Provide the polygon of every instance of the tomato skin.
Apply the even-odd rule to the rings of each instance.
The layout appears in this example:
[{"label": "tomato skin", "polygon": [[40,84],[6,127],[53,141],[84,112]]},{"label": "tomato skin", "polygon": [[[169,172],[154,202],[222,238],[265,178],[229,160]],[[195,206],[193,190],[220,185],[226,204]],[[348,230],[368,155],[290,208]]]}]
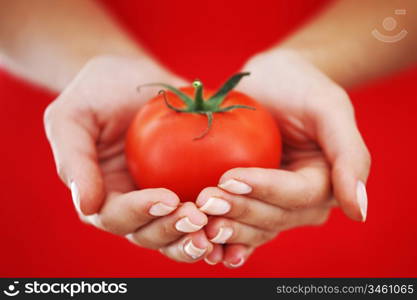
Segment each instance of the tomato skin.
[{"label": "tomato skin", "polygon": [[[207,126],[207,118],[204,114],[176,112],[168,108],[164,102],[162,95],[153,98],[142,107],[135,117],[127,133],[125,149],[128,167],[135,181],[139,188],[166,188],[176,193],[182,201],[195,201],[199,193],[206,187],[217,185],[221,175],[227,170],[238,167],[278,168],[281,157],[281,137],[275,121],[268,111],[257,102],[242,93],[231,90],[220,107],[239,104],[253,107],[257,110],[240,108],[220,113],[214,113],[212,127],[206,136],[200,139],[194,139],[203,133]],[[167,91],[167,97],[172,105],[179,108],[185,107],[182,101],[173,93]],[[184,88],[179,89],[191,97],[193,97],[193,88]],[[213,91],[205,91],[204,96],[206,100],[211,95]]]}]

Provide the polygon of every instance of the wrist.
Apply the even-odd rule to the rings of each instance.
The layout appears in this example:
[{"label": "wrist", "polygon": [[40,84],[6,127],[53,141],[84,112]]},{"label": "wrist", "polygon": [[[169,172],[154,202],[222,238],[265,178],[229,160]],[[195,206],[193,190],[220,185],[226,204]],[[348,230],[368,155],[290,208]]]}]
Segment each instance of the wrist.
[{"label": "wrist", "polygon": [[335,44],[328,41],[311,42],[305,41],[289,40],[288,42],[284,42],[280,47],[293,52],[303,59],[328,76],[328,77],[342,86],[347,87],[356,83],[356,72],[358,68],[355,58],[359,56],[360,48],[353,44]]},{"label": "wrist", "polygon": [[274,106],[278,102],[283,101],[284,104],[291,99],[295,98],[302,99],[310,97],[314,94],[319,98],[324,86],[327,94],[332,94],[337,96],[346,94],[343,88],[326,75],[323,71],[319,69],[299,52],[292,49],[278,47],[258,54],[250,58],[243,67],[243,71],[251,72],[251,78],[243,81],[239,86],[240,90],[254,97],[268,106]]},{"label": "wrist", "polygon": [[[344,87],[350,86],[356,83],[356,77],[355,70],[358,66],[348,59],[349,55],[345,55],[336,49],[331,49],[331,47],[321,46],[307,45],[300,43],[285,42],[279,45],[261,53],[257,54],[248,60],[244,67],[248,70],[252,69],[263,62],[271,59],[280,61],[285,60],[300,63],[304,65],[308,65],[324,74],[333,81]],[[351,53],[355,53],[356,50],[352,47],[350,47]]]},{"label": "wrist", "polygon": [[[182,84],[183,80],[166,68],[151,56],[141,52],[129,54],[119,55],[121,54],[101,54],[92,57],[85,62],[81,69],[87,68],[91,65],[98,66],[102,65],[109,69],[114,67],[114,69],[123,69],[126,73],[128,71],[132,80],[137,80],[141,82],[145,80],[150,82],[154,81],[163,82],[167,82],[171,84]],[[120,65],[124,67],[122,68],[116,67]],[[117,73],[113,75],[117,78]]]}]

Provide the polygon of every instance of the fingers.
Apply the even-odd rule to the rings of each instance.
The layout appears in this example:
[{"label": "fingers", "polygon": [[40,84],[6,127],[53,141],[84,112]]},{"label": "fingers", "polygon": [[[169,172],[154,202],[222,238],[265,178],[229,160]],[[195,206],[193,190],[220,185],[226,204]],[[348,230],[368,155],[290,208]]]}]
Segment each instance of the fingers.
[{"label": "fingers", "polygon": [[215,244],[232,244],[237,243],[255,247],[265,243],[275,238],[279,232],[296,227],[306,226],[310,225],[316,226],[324,224],[327,220],[330,212],[330,208],[316,207],[318,208],[312,208],[289,212],[286,213],[285,219],[278,218],[269,222],[275,222],[276,226],[272,231],[268,228],[261,228],[248,225],[228,218],[220,217],[212,217],[206,226],[205,231],[208,239]]},{"label": "fingers", "polygon": [[367,213],[367,195],[365,186],[369,173],[371,160],[369,152],[356,125],[353,110],[347,95],[341,95],[343,105],[333,109],[316,114],[316,118],[318,137],[319,142],[329,160],[332,165],[332,179],[334,192],[335,196],[346,215],[355,220],[361,221],[365,221]]},{"label": "fingers", "polygon": [[329,199],[330,195],[330,184],[329,180],[328,167],[322,163],[311,164],[308,162],[302,165],[297,166],[295,171],[255,168],[237,168],[227,171],[221,178],[218,186],[228,192],[235,194],[242,194],[285,209],[296,209],[314,206],[321,204]]},{"label": "fingers", "polygon": [[244,196],[230,194],[220,188],[212,187],[204,189],[197,198],[196,203],[200,210],[209,215],[217,216],[222,215],[233,220],[264,229],[273,230],[278,226],[277,220],[282,220],[286,219],[287,211],[276,206],[271,205],[262,201]]},{"label": "fingers", "polygon": [[123,194],[114,194],[109,196],[98,216],[101,227],[105,230],[118,235],[125,235],[135,231],[155,218],[168,215],[174,211],[178,206],[180,202],[176,194],[166,189],[159,188],[161,189],[146,189]]},{"label": "fingers", "polygon": [[258,228],[234,221],[230,219],[219,217],[214,217],[210,219],[209,224],[205,227],[205,231],[208,239],[213,243],[218,244],[231,244],[238,243],[253,246],[258,246],[274,238],[278,234],[278,230],[273,232],[264,230]]},{"label": "fingers", "polygon": [[203,231],[201,230],[194,233],[188,234],[179,240],[172,243],[160,249],[161,253],[174,260],[180,262],[184,262],[193,263],[205,258],[209,254],[213,251],[213,245],[208,241]]},{"label": "fingers", "polygon": [[98,134],[92,121],[94,118],[83,108],[75,109],[63,101],[56,101],[48,107],[44,115],[44,122],[47,136],[52,148],[52,150],[59,176],[68,187],[71,188],[74,204],[78,212],[87,215],[96,213],[100,208],[104,200],[105,194],[103,179],[97,161],[97,155],[95,146],[95,142]]},{"label": "fingers", "polygon": [[186,233],[198,232],[203,226],[207,224],[208,220],[207,216],[199,210],[197,208],[194,203],[186,202],[181,205],[176,211],[167,216],[156,219],[132,233],[128,237],[131,241],[141,246],[152,249],[158,249],[166,246],[170,243],[180,238]]}]

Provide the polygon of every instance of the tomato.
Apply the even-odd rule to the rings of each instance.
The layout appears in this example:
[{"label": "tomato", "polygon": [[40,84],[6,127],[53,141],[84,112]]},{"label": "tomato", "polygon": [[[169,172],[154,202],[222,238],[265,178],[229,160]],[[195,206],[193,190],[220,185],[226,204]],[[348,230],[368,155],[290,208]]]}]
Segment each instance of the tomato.
[{"label": "tomato", "polygon": [[[195,92],[192,87],[177,89],[166,85],[162,85],[169,90],[160,94],[146,103],[137,113],[127,133],[125,149],[128,167],[139,188],[167,188],[176,193],[182,201],[194,201],[202,189],[209,186],[216,186],[222,174],[227,170],[238,167],[278,168],[281,156],[281,140],[279,131],[275,121],[268,111],[260,104],[243,93],[231,90],[247,72],[234,75],[217,93],[210,90],[203,91],[202,85],[198,80],[194,84]],[[194,93],[196,99],[191,101]]]}]

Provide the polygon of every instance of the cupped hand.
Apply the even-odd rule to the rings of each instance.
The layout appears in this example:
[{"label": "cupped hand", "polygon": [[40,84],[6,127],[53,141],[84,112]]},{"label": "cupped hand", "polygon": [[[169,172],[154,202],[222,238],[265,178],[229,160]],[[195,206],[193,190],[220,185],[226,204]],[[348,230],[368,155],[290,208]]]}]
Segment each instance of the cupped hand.
[{"label": "cupped hand", "polygon": [[71,190],[75,207],[81,219],[99,228],[118,235],[125,236],[131,241],[141,246],[159,250],[171,258],[180,261],[195,262],[211,252],[213,247],[201,229],[207,222],[207,216],[198,209],[195,204],[190,202],[181,204],[176,194],[166,189],[151,189],[137,190],[127,168],[124,153],[124,135],[136,112],[145,101],[156,95],[157,89],[141,89],[139,94],[135,88],[140,84],[152,82],[164,82],[175,86],[183,84],[182,80],[172,75],[150,60],[108,56],[103,56],[91,60],[55,101],[49,105],[45,112],[44,119],[47,136],[51,145],[59,176]]},{"label": "cupped hand", "polygon": [[239,88],[268,107],[278,122],[283,138],[283,161],[280,169],[240,168],[230,170],[221,177],[218,187],[207,188],[201,192],[196,203],[200,210],[212,216],[205,230],[208,238],[215,244],[226,244],[221,248],[215,247],[213,252],[206,257],[207,262],[213,264],[223,261],[228,267],[237,267],[243,264],[255,248],[271,240],[281,231],[300,226],[323,224],[327,219],[332,206],[339,205],[347,216],[354,220],[365,221],[367,212],[367,198],[365,184],[370,170],[370,155],[356,125],[353,107],[346,92],[298,54],[289,50],[275,50],[253,57],[243,69],[251,72],[251,76],[240,83]]}]

